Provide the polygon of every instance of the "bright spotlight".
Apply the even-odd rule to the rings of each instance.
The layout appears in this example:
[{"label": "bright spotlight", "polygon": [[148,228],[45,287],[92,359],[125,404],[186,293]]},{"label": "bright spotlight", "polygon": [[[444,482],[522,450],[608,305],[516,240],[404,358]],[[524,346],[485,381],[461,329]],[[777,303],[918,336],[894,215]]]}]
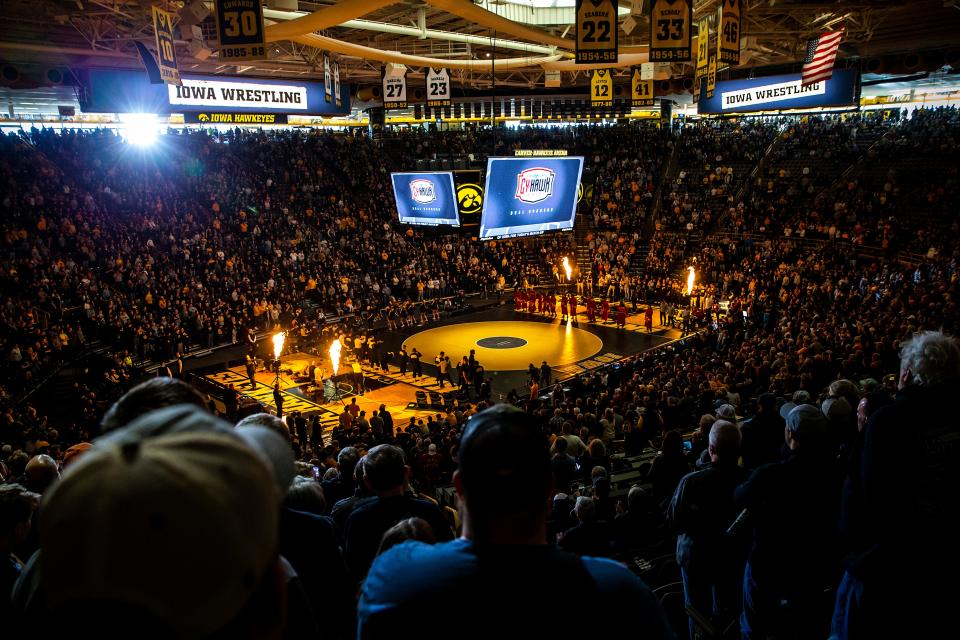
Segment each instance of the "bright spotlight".
[{"label": "bright spotlight", "polygon": [[155,114],[137,113],[131,113],[129,114],[121,114],[120,119],[124,125],[121,130],[121,135],[131,144],[139,146],[150,146],[156,142],[158,134],[158,123]]}]

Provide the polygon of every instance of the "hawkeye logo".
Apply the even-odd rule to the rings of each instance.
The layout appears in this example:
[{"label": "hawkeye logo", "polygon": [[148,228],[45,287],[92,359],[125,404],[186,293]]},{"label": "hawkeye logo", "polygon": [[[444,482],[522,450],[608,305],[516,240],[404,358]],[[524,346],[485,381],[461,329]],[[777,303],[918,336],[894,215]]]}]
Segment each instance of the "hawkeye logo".
[{"label": "hawkeye logo", "polygon": [[479,185],[471,183],[464,183],[457,187],[457,195],[459,207],[462,214],[473,214],[478,212],[482,209],[483,195],[483,189]]},{"label": "hawkeye logo", "polygon": [[541,202],[552,195],[555,176],[555,172],[546,168],[531,168],[523,171],[518,174],[515,198],[525,203],[533,204]]},{"label": "hawkeye logo", "polygon": [[208,122],[210,119],[209,115],[205,113],[201,113],[198,117],[199,121],[204,122]]},{"label": "hawkeye logo", "polygon": [[410,182],[411,195],[414,201],[420,204],[427,204],[437,200],[436,192],[434,184],[431,180],[425,179],[417,179]]}]

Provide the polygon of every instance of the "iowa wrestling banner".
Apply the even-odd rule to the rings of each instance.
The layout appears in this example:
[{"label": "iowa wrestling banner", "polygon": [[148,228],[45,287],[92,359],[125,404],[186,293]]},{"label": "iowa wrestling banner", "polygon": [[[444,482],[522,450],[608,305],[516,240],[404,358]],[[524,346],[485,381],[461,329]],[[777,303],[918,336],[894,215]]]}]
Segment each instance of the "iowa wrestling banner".
[{"label": "iowa wrestling banner", "polygon": [[428,172],[414,173],[392,173],[391,176],[400,222],[404,224],[425,225],[442,225],[459,226],[458,208],[452,172]]},{"label": "iowa wrestling banner", "polygon": [[854,70],[842,69],[835,71],[832,78],[802,87],[800,74],[743,79],[717,82],[715,96],[702,99],[698,107],[699,113],[722,113],[798,109],[829,106],[850,106],[859,103],[858,73]]},{"label": "iowa wrestling banner", "polygon": [[583,168],[583,157],[571,156],[564,158],[519,158],[513,157],[490,158],[488,161],[479,239],[487,239],[540,234],[546,231],[569,229],[573,227],[576,210],[577,195]]}]

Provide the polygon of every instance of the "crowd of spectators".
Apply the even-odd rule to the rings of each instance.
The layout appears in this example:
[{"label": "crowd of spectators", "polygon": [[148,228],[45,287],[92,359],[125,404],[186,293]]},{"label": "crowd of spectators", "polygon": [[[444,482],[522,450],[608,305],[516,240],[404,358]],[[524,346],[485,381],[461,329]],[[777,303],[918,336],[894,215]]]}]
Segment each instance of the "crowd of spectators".
[{"label": "crowd of spectators", "polygon": [[[252,415],[234,426],[211,414],[210,400],[177,378],[158,377],[131,389],[138,364],[151,357],[176,363],[191,345],[243,341],[249,332],[291,325],[319,332],[326,316],[384,313],[431,298],[526,284],[551,272],[568,247],[566,237],[477,245],[457,236],[410,233],[390,223],[389,169],[366,138],[295,133],[170,134],[147,155],[105,132],[0,136],[0,175],[5,193],[2,330],[5,380],[0,439],[0,589],[13,591],[0,608],[15,630],[43,620],[55,628],[142,629],[157,637],[250,631],[292,637],[380,637],[406,623],[449,632],[463,601],[474,607],[491,588],[544,604],[523,629],[570,630],[548,606],[581,596],[602,619],[584,632],[632,623],[655,637],[685,636],[719,624],[744,637],[859,638],[940,632],[948,607],[930,562],[903,560],[932,544],[945,571],[958,566],[948,526],[955,518],[956,461],[949,455],[957,433],[947,398],[960,377],[956,299],[956,239],[943,236],[920,262],[866,258],[837,240],[857,238],[796,225],[795,220],[830,198],[857,224],[905,214],[919,195],[944,226],[956,201],[956,112],[945,109],[891,124],[854,173],[854,188],[831,189],[839,165],[857,161],[857,136],[880,124],[837,119],[793,121],[782,146],[811,159],[797,181],[771,160],[762,179],[774,184],[720,221],[764,234],[713,240],[643,228],[670,136],[640,129],[624,140],[657,147],[608,159],[606,146],[618,128],[522,133],[435,133],[418,140],[419,153],[468,152],[474,144],[572,146],[592,158],[598,206],[588,240],[593,266],[580,283],[595,295],[668,301],[681,289],[686,265],[696,265],[704,329],[692,337],[511,400],[522,411],[493,408],[483,399],[400,422],[383,405],[369,416],[354,403],[329,435],[303,416]],[[17,395],[95,342],[107,348],[102,378],[77,380],[71,392],[82,409],[71,423],[56,424]],[[705,125],[702,153],[685,132],[676,139],[681,160],[710,170],[759,160],[775,124]],[[888,145],[918,149],[936,147],[926,180],[905,183],[892,168],[883,174],[897,211],[886,210],[875,180]],[[656,600],[675,581],[697,616],[669,615]],[[615,476],[631,458],[646,460],[635,486],[613,498]],[[717,158],[725,139],[740,141],[729,157]],[[627,563],[655,592],[613,561]],[[916,243],[890,243],[888,253]]]}]

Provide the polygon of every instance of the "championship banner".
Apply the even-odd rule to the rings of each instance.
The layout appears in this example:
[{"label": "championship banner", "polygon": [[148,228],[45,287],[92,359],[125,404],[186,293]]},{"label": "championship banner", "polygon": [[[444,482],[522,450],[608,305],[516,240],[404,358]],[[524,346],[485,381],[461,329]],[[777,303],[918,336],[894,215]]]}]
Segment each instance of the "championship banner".
[{"label": "championship banner", "polygon": [[590,86],[591,104],[596,107],[608,107],[613,105],[613,78],[611,70],[607,69],[597,69],[592,71]]},{"label": "championship banner", "polygon": [[711,53],[709,58],[707,80],[706,99],[710,99],[713,98],[716,85],[717,57],[714,53]]},{"label": "championship banner", "polygon": [[334,62],[333,67],[334,93],[335,103],[338,108],[342,106],[341,88],[339,66],[339,62]]},{"label": "championship banner", "polygon": [[642,107],[654,105],[653,86],[653,79],[647,80],[642,79],[641,69],[635,67],[632,71],[632,80],[631,107]]},{"label": "championship banner", "polygon": [[691,61],[692,0],[652,0],[651,11],[651,39],[649,59],[654,62],[682,62]]},{"label": "championship banner", "polygon": [[718,17],[718,54],[719,62],[734,65],[739,64],[740,54],[740,42],[742,5],[741,0],[721,0]]},{"label": "championship banner", "polygon": [[187,112],[183,114],[185,123],[198,124],[288,124],[288,114],[252,113],[214,112]]},{"label": "championship banner", "polygon": [[332,100],[332,75],[330,61],[328,56],[324,53],[323,57],[324,79],[324,93],[326,102],[330,103]]},{"label": "championship banner", "polygon": [[426,86],[427,106],[451,106],[451,96],[450,77],[449,70],[442,68],[431,68],[427,69],[425,77]]},{"label": "championship banner", "polygon": [[164,83],[178,85],[180,84],[180,77],[177,63],[172,20],[174,15],[153,5],[152,11],[156,42],[157,54],[157,61],[161,78]]},{"label": "championship banner", "polygon": [[267,58],[262,8],[260,0],[215,0],[215,12],[220,62],[259,60]]},{"label": "championship banner", "polygon": [[613,0],[576,0],[576,64],[605,63],[616,63],[618,59],[618,25],[617,21],[618,3]]},{"label": "championship banner", "polygon": [[387,76],[385,68],[382,68],[382,87],[384,106],[385,109],[407,108],[407,88],[406,75],[392,76]]}]

